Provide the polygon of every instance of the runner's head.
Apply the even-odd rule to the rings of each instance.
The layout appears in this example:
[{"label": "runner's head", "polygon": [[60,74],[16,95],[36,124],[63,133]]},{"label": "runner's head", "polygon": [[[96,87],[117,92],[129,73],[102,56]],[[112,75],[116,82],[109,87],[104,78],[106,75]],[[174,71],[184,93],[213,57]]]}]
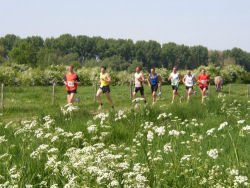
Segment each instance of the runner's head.
[{"label": "runner's head", "polygon": [[136,72],[138,73],[142,70],[141,69],[138,65],[136,68]]},{"label": "runner's head", "polygon": [[73,67],[74,69],[73,65],[69,65],[69,72],[73,73]]},{"label": "runner's head", "polygon": [[106,67],[104,66],[101,67],[101,72],[104,73],[106,72]]},{"label": "runner's head", "polygon": [[205,75],[206,71],[203,67],[202,72],[203,75],[204,73]]},{"label": "runner's head", "polygon": [[173,72],[176,73],[177,69],[177,67],[175,65],[173,68]]},{"label": "runner's head", "polygon": [[191,75],[191,71],[189,70],[187,70],[187,75]]},{"label": "runner's head", "polygon": [[155,74],[155,68],[153,68],[155,67],[151,68],[151,73],[154,74]]}]

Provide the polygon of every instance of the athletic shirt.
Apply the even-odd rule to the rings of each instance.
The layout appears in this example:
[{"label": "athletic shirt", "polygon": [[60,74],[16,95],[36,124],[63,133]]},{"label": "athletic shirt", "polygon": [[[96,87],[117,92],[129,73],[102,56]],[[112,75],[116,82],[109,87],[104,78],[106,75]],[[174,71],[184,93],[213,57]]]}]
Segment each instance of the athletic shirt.
[{"label": "athletic shirt", "polygon": [[67,83],[66,88],[67,91],[77,90],[77,85],[75,82],[73,85],[73,81],[77,81],[80,82],[80,81],[77,75],[73,73],[74,74],[67,73],[64,79]]},{"label": "athletic shirt", "polygon": [[198,76],[198,80],[202,82],[199,83],[200,86],[206,86],[204,87],[208,86],[208,84],[206,80],[209,80],[210,79],[209,75],[205,74],[205,75],[202,74]]},{"label": "athletic shirt", "polygon": [[106,79],[106,75],[107,73],[102,74],[101,72],[100,74],[100,78],[101,86],[108,86],[109,84],[110,83],[101,79]]},{"label": "athletic shirt", "polygon": [[158,82],[158,78],[156,73],[153,77],[153,74],[150,74],[150,81],[151,85],[156,85]]},{"label": "athletic shirt", "polygon": [[142,73],[139,73],[139,75],[136,71],[135,76],[135,87],[142,87],[142,85],[141,81],[137,80],[142,76]]},{"label": "athletic shirt", "polygon": [[185,85],[188,86],[193,86],[193,75],[191,74],[189,75],[185,75],[184,79],[185,77]]},{"label": "athletic shirt", "polygon": [[177,72],[178,73],[173,73],[172,71],[171,76],[171,85],[177,85],[179,80],[179,73]]}]

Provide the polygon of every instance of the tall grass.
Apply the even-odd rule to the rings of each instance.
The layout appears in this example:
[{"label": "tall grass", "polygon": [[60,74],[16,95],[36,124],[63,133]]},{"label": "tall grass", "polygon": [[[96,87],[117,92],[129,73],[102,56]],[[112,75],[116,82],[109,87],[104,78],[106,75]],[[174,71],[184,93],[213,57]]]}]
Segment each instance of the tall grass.
[{"label": "tall grass", "polygon": [[[249,156],[250,148],[248,143],[249,137],[249,117],[250,103],[246,96],[234,92],[230,98],[226,92],[218,94],[213,91],[204,104],[200,103],[200,95],[192,97],[191,103],[180,103],[177,99],[175,104],[170,104],[171,98],[171,87],[163,87],[163,97],[157,101],[157,105],[152,108],[151,103],[150,90],[146,87],[146,95],[149,99],[146,108],[142,102],[137,109],[129,98],[128,87],[113,87],[111,93],[116,105],[116,110],[112,111],[104,98],[105,106],[104,111],[97,111],[97,104],[93,103],[93,87],[80,88],[78,94],[82,98],[78,108],[64,115],[59,108],[65,104],[65,93],[64,88],[57,87],[56,92],[56,106],[51,106],[51,88],[35,87],[33,88],[7,88],[5,111],[1,117],[0,136],[0,187],[9,187],[17,185],[21,187],[32,185],[36,187],[75,187],[79,186],[86,187],[180,187],[247,186],[249,175]],[[235,85],[238,89],[243,89],[244,85]],[[185,90],[181,88],[179,92],[185,95]],[[227,122],[223,128],[219,128],[223,122]]]}]

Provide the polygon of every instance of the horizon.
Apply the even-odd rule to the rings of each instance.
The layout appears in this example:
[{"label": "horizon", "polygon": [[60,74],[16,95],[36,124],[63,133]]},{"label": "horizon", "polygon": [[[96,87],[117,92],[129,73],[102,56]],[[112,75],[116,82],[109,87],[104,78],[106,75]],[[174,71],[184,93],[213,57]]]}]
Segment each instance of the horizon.
[{"label": "horizon", "polygon": [[[50,38],[57,38],[61,36],[62,35],[69,34],[74,37],[81,36],[86,36],[91,38],[96,37],[100,37],[106,40],[110,39],[119,40],[119,39],[124,40],[132,40],[134,44],[138,41],[146,41],[146,42],[150,41],[154,41],[158,42],[161,46],[161,48],[163,44],[170,43],[176,43],[178,45],[184,45],[189,47],[196,46],[200,46],[207,47],[208,51],[217,51],[221,52],[226,50],[230,50],[234,48],[240,48],[236,46],[234,47],[220,50],[216,49],[209,49],[208,47],[201,44],[195,45],[189,45],[182,43],[184,44],[173,42],[175,41],[171,41],[164,43],[162,43],[158,41],[149,39],[150,40],[135,40],[128,38],[105,38],[101,36],[90,36],[82,34],[77,35],[73,35],[70,33],[65,33],[58,35],[60,36],[53,37],[55,36],[48,37],[44,37],[37,35],[32,35],[24,37],[21,37],[13,33],[9,33],[11,34],[7,34],[3,36],[0,36],[1,37],[3,37],[7,35],[14,35],[21,38],[22,39],[26,39],[24,38],[36,36],[41,37],[45,42],[45,39]],[[246,52],[250,53],[250,51],[245,50],[241,48],[240,49]]]}]

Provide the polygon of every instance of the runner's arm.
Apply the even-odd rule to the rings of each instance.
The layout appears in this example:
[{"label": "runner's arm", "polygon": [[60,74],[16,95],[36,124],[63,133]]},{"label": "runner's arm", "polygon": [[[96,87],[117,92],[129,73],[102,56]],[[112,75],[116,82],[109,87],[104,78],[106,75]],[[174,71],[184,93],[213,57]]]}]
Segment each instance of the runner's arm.
[{"label": "runner's arm", "polygon": [[208,76],[207,81],[208,84],[210,81],[210,76]]},{"label": "runner's arm", "polygon": [[168,78],[168,81],[172,80],[171,79],[171,73]]},{"label": "runner's arm", "polygon": [[185,85],[185,81],[186,77],[183,77],[182,81]]},{"label": "runner's arm", "polygon": [[143,74],[141,74],[141,78],[140,76],[139,81],[144,82],[145,82],[145,80]]},{"label": "runner's arm", "polygon": [[180,83],[182,80],[182,75],[180,74],[178,75],[179,79],[178,83]]},{"label": "runner's arm", "polygon": [[78,85],[80,85],[80,80],[78,76],[77,76],[74,82],[75,83]]},{"label": "runner's arm", "polygon": [[147,80],[149,87],[151,87],[150,80],[150,76],[149,74]]},{"label": "runner's arm", "polygon": [[66,75],[64,78],[64,85],[67,85]]},{"label": "runner's arm", "polygon": [[113,81],[111,79],[109,75],[110,74],[106,74],[106,79],[104,80],[110,83]]},{"label": "runner's arm", "polygon": [[158,87],[161,87],[162,83],[162,78],[159,74],[158,77],[159,82]]},{"label": "runner's arm", "polygon": [[194,85],[196,85],[197,81],[196,77],[195,76],[193,77]]}]

